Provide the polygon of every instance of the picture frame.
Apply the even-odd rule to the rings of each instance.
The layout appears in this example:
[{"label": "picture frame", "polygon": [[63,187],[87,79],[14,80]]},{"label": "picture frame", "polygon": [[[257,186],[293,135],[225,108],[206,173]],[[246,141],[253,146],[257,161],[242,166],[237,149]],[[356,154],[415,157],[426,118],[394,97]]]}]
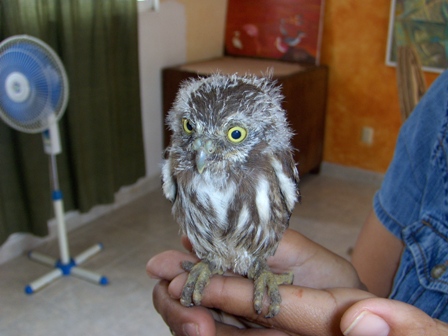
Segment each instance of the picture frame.
[{"label": "picture frame", "polygon": [[231,56],[241,56],[308,63],[319,65],[320,61],[321,42],[323,26],[324,0],[228,0],[225,36],[225,54]]},{"label": "picture frame", "polygon": [[397,47],[401,45],[413,45],[418,55],[424,71],[442,73],[448,66],[448,19],[444,15],[448,10],[448,1],[444,0],[431,0],[427,1],[411,0],[392,0],[391,3],[386,56],[386,64],[390,66],[396,66]]}]

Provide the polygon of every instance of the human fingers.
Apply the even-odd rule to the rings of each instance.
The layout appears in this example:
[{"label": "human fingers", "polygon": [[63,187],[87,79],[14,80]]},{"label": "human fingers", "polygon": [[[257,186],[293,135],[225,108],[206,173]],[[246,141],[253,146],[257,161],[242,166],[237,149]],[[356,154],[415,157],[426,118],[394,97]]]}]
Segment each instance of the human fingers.
[{"label": "human fingers", "polygon": [[215,323],[211,314],[207,308],[199,306],[188,308],[181,305],[178,299],[173,299],[168,292],[168,281],[162,280],[154,287],[153,294],[153,305],[174,334],[178,336],[189,335],[213,336],[216,334]]},{"label": "human fingers", "polygon": [[171,280],[175,277],[181,273],[186,272],[181,268],[181,263],[185,261],[190,261],[195,263],[199,260],[193,255],[174,250],[169,250],[156,255],[149,260],[146,266],[146,270],[148,275],[152,278],[157,279],[162,279]]},{"label": "human fingers", "polygon": [[346,336],[368,336],[372,335],[379,336],[405,336],[412,335],[439,336],[448,334],[448,324],[432,318],[421,310],[413,306],[399,301],[381,298],[373,298],[360,301],[353,305],[346,311],[341,320],[341,329]]},{"label": "human fingers", "polygon": [[[295,286],[280,286],[282,301],[279,315],[268,319],[263,316],[267,315],[269,302],[265,299],[264,308],[259,316],[255,311],[253,304],[253,282],[245,278],[237,277],[214,276],[209,284],[205,289],[201,304],[206,307],[219,309],[229,314],[242,317],[263,326],[283,331],[288,333],[302,335],[331,335],[340,334],[339,322],[342,315],[346,309],[358,301],[372,296],[372,294],[356,289],[343,288],[339,289],[319,290]],[[176,298],[180,296],[187,275],[182,274],[171,282],[168,289],[171,296]]]},{"label": "human fingers", "polygon": [[280,331],[261,329],[241,329],[232,325],[214,321],[213,316],[209,310],[200,306],[188,308],[181,305],[178,300],[170,297],[168,293],[168,281],[161,280],[155,287],[153,293],[153,299],[154,305],[157,311],[162,317],[171,330],[176,336],[189,335],[197,335],[206,336],[210,335],[225,336],[255,336],[259,335],[274,336],[285,336],[286,334]]}]

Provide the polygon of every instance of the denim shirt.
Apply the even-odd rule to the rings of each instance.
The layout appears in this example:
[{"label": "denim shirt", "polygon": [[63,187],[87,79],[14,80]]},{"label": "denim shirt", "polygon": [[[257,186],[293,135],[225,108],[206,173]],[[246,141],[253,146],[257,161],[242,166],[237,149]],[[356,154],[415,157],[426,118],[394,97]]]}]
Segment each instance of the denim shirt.
[{"label": "denim shirt", "polygon": [[405,247],[389,298],[402,301],[416,306],[434,318],[448,322],[448,70],[434,82],[411,115],[401,128],[393,160],[386,174],[382,185],[374,198],[374,210],[380,221],[397,237],[403,241]]}]

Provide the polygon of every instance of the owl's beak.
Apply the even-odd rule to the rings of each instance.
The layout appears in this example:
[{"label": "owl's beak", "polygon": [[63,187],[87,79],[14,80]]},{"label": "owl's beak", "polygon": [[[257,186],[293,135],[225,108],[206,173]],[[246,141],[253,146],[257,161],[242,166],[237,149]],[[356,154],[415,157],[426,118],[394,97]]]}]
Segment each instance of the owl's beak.
[{"label": "owl's beak", "polygon": [[196,139],[193,145],[193,147],[196,152],[195,163],[196,161],[196,168],[201,175],[204,169],[207,164],[207,159],[210,154],[214,153],[215,149],[215,146],[211,140],[207,140],[204,144],[200,139]]},{"label": "owl's beak", "polygon": [[201,175],[206,165],[207,153],[205,149],[203,148],[201,148],[197,150],[196,155],[196,168]]}]

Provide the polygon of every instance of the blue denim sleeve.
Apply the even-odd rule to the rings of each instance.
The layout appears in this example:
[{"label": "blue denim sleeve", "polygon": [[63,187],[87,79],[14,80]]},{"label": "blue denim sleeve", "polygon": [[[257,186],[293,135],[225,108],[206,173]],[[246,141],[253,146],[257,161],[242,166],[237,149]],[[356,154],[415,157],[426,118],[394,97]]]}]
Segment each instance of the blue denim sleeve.
[{"label": "blue denim sleeve", "polygon": [[403,241],[404,247],[399,267],[396,273],[390,298],[409,303],[421,309],[431,316],[446,322],[448,321],[448,72],[444,72],[433,84],[409,118],[401,128],[394,156],[380,189],[374,197],[374,210],[379,220],[398,238]]},{"label": "blue denim sleeve", "polygon": [[408,119],[401,128],[397,142],[393,159],[386,174],[380,190],[376,193],[373,204],[375,212],[380,221],[396,236],[401,239],[401,233],[404,228],[420,218],[423,205],[446,211],[446,205],[439,202],[446,203],[445,197],[448,193],[448,182],[447,169],[436,155],[444,156],[445,152],[436,153],[444,143],[448,141],[446,132],[448,119],[447,112],[448,70],[436,80]]}]

